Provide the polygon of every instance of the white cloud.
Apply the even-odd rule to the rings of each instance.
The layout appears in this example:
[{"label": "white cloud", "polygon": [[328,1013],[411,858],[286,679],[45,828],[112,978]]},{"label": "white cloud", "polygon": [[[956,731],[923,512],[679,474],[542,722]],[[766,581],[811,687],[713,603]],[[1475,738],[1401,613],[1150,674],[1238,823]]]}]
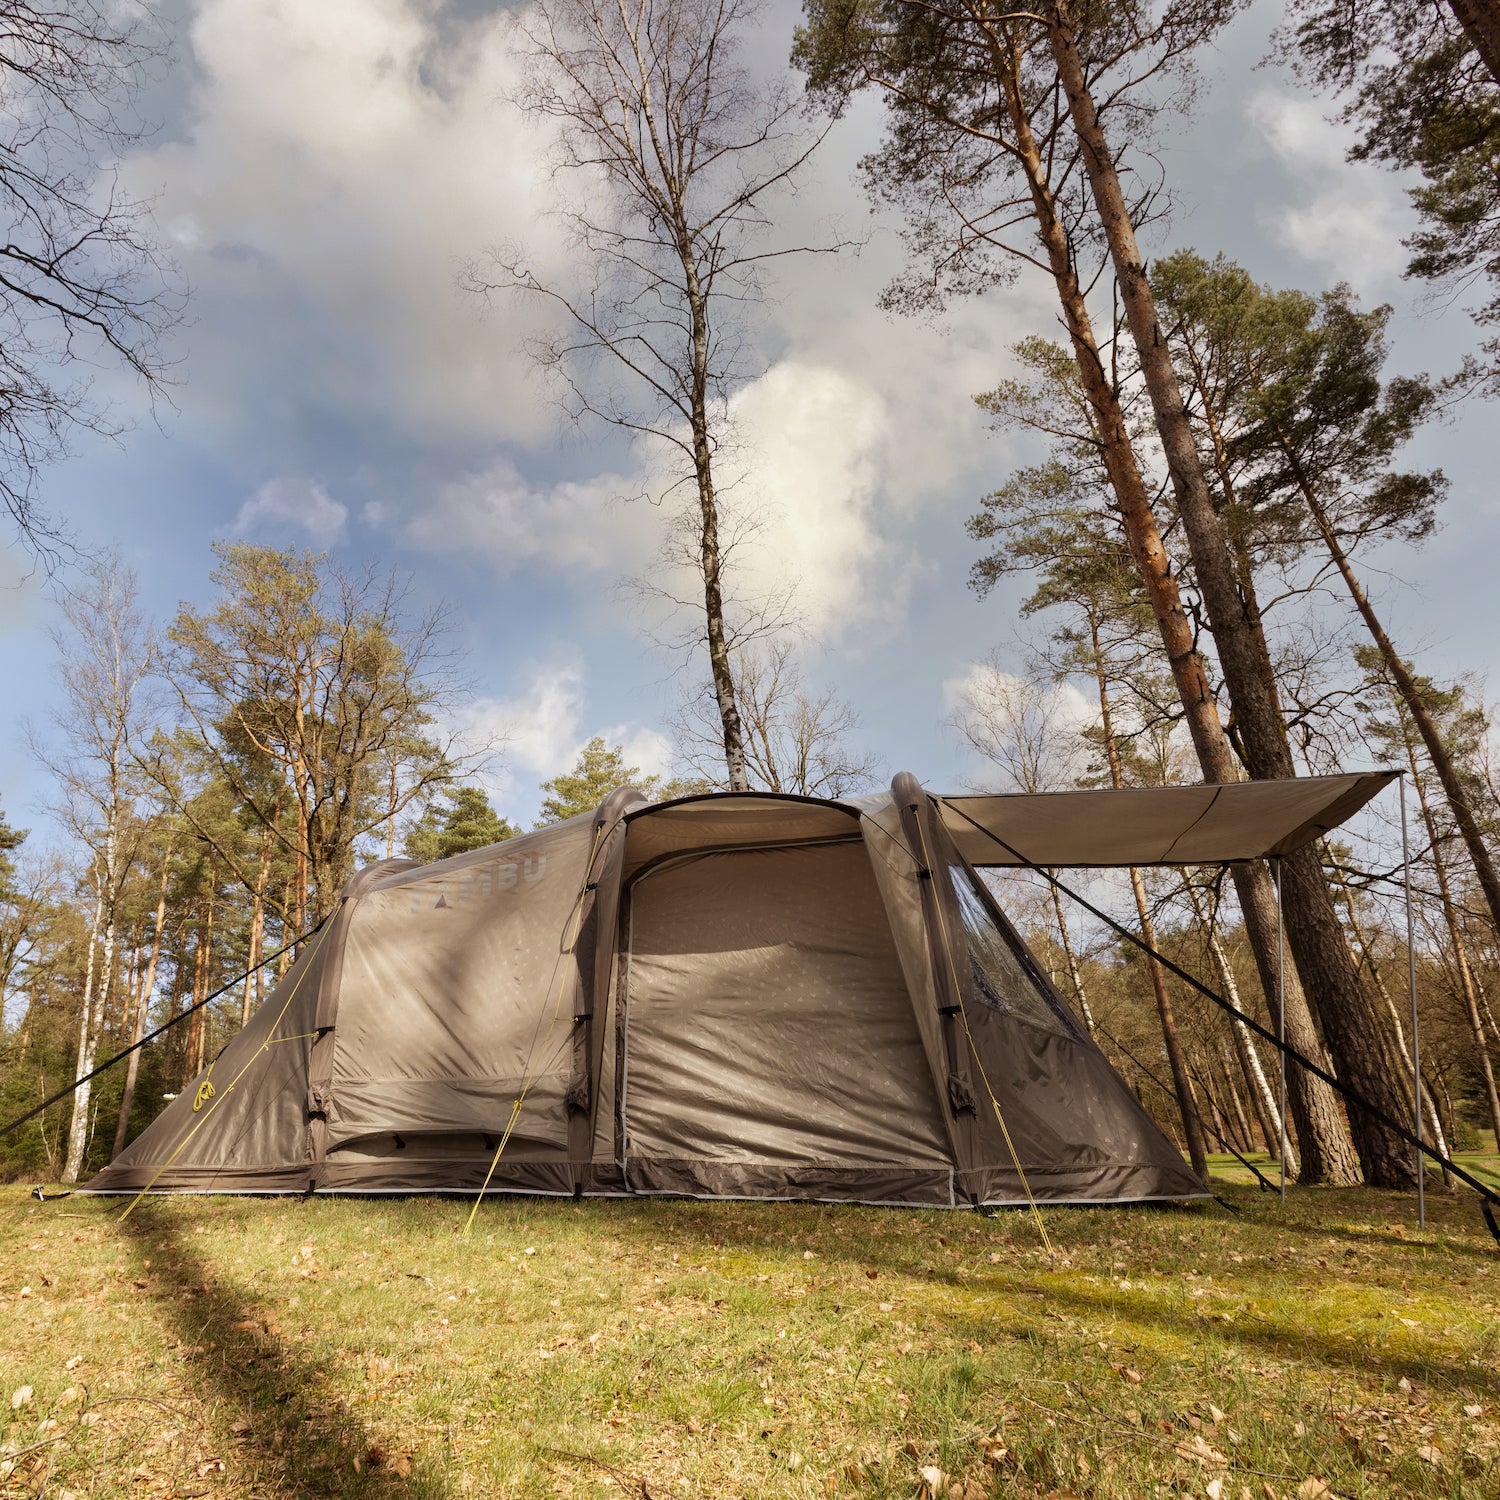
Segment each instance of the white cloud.
[{"label": "white cloud", "polygon": [[589,739],[600,733],[609,745],[621,744],[626,761],[648,775],[669,774],[673,758],[670,740],[658,730],[627,722],[600,729],[585,729],[586,699],[584,667],[570,652],[530,667],[519,692],[508,698],[477,698],[457,718],[456,726],[465,744],[497,746],[500,752],[482,779],[491,792],[513,804],[531,805],[540,783],[570,768]]},{"label": "white cloud", "polygon": [[607,744],[620,744],[626,764],[637,768],[645,777],[670,775],[673,763],[672,743],[669,738],[658,730],[621,724],[602,731]]},{"label": "white cloud", "polygon": [[885,403],[877,392],[831,367],[794,359],[779,362],[737,396],[734,414],[743,445],[734,464],[732,504],[761,516],[761,528],[734,563],[736,584],[759,596],[795,580],[797,607],[808,630],[835,638],[870,622],[872,615],[899,620],[911,582],[904,552],[881,535],[885,436],[890,427]]},{"label": "white cloud", "polygon": [[486,468],[440,486],[427,504],[400,528],[403,541],[425,552],[479,552],[503,575],[539,562],[561,570],[629,567],[643,559],[653,545],[655,513],[645,516],[621,499],[636,492],[639,483],[606,473],[586,481],[538,485],[526,480],[510,457],[502,455]]},{"label": "white cloud", "polygon": [[1253,94],[1248,105],[1249,118],[1292,179],[1296,201],[1272,210],[1270,228],[1283,245],[1309,261],[1326,265],[1338,277],[1359,285],[1381,286],[1398,278],[1406,260],[1400,239],[1409,232],[1411,212],[1396,178],[1375,165],[1347,162],[1346,152],[1353,139],[1348,129],[1328,121],[1326,101],[1292,96],[1267,89]]},{"label": "white cloud", "polygon": [[195,81],[183,137],[126,159],[123,169],[131,189],[155,201],[156,213],[195,290],[191,397],[200,416],[210,402],[231,423],[274,416],[293,432],[309,410],[398,421],[419,435],[536,435],[548,410],[519,343],[538,314],[516,307],[486,318],[478,299],[455,288],[459,264],[512,237],[527,242],[546,271],[561,253],[549,220],[545,137],[503,101],[519,66],[510,43],[513,14],[491,12],[469,19],[421,0],[197,0],[190,35]]},{"label": "white cloud", "polygon": [[963,673],[942,682],[941,699],[944,718],[958,729],[968,763],[966,781],[988,790],[1060,789],[1072,786],[1084,763],[1080,732],[1098,721],[1098,706],[1068,681],[1038,683],[1005,669],[998,651],[983,661],[970,663]]},{"label": "white cloud", "polygon": [[348,508],[332,497],[320,482],[302,476],[281,476],[267,481],[241,505],[233,526],[234,534],[241,537],[259,536],[275,540],[285,539],[290,532],[301,531],[313,548],[326,549],[343,540],[347,533]]},{"label": "white cloud", "polygon": [[584,699],[584,671],[576,661],[563,659],[533,666],[520,693],[512,698],[477,698],[459,716],[458,727],[467,742],[502,745],[504,763],[491,772],[491,785],[502,791],[515,786],[517,770],[549,776],[569,763],[575,750]]}]

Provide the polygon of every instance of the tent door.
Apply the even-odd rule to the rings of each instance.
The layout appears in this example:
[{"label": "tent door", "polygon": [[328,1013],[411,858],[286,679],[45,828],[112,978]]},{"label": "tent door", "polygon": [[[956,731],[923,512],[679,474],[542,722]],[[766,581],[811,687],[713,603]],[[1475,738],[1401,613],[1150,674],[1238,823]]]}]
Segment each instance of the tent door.
[{"label": "tent door", "polygon": [[946,1176],[950,1163],[939,1109],[895,947],[861,839],[814,845],[740,848],[691,855],[645,871],[630,887],[619,992],[624,1053],[619,1100],[626,1181],[636,1190],[767,1196],[779,1173],[794,1197],[812,1176],[933,1167]]}]

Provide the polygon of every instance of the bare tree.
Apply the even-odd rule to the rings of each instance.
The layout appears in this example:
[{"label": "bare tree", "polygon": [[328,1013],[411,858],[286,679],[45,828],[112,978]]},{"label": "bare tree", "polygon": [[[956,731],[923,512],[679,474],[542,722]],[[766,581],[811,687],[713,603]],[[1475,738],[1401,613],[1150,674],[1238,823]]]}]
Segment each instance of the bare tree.
[{"label": "bare tree", "polygon": [[64,625],[55,635],[63,703],[54,720],[62,741],[53,753],[33,734],[33,748],[50,766],[63,791],[63,820],[89,854],[86,882],[92,904],[83,991],[80,1003],[75,1078],[81,1081],[74,1093],[62,1180],[77,1181],[87,1145],[91,1085],[88,1081],[107,1014],[116,948],[116,911],[142,835],[133,777],[135,748],[148,736],[155,707],[148,684],[157,660],[157,634],[137,608],[137,577],[116,558],[108,556],[88,565],[81,589],[60,594]]},{"label": "bare tree", "polygon": [[760,270],[768,260],[812,248],[764,248],[770,199],[789,185],[822,136],[805,128],[793,94],[780,84],[758,88],[735,56],[758,11],[748,0],[543,0],[521,24],[531,66],[519,104],[558,127],[558,171],[580,188],[584,205],[562,212],[573,245],[592,274],[592,284],[576,290],[543,281],[516,247],[496,251],[486,267],[470,267],[465,282],[479,292],[518,291],[542,299],[564,315],[564,332],[532,346],[539,363],[563,378],[573,416],[591,415],[662,446],[676,464],[666,489],[687,485],[695,496],[696,562],[703,588],[704,631],[730,789],[748,789],[747,753],[726,625],[720,493],[713,468],[725,436],[730,395],[752,372],[741,315],[760,295]]},{"label": "bare tree", "polygon": [[129,106],[139,76],[161,52],[142,5],[103,0],[42,0],[4,5],[0,68],[0,382],[0,503],[22,541],[37,555],[50,558],[67,539],[63,523],[37,506],[34,485],[39,468],[65,453],[70,436],[80,429],[114,433],[119,426],[92,394],[89,370],[118,362],[155,390],[166,374],[159,342],[182,308],[173,273],[152,242],[146,205],[127,197],[100,162],[115,157],[140,133]]},{"label": "bare tree", "polygon": [[[1010,788],[1033,793],[1073,786],[1084,769],[1084,756],[1077,732],[1081,725],[1079,715],[1069,712],[1061,685],[1041,682],[1035,675],[1019,676],[1006,670],[999,651],[992,651],[965,679],[957,705],[947,721],[972,749],[999,769]],[[1091,1035],[1095,1024],[1057,886],[1048,884],[1048,894],[1075,998]]]},{"label": "bare tree", "polygon": [[[730,657],[744,737],[748,785],[777,793],[836,798],[871,787],[880,774],[877,758],[850,743],[860,724],[856,711],[830,688],[819,693],[806,687],[797,655],[787,641],[739,647]],[[724,779],[714,773],[722,753],[714,702],[700,695],[681,705],[672,726],[678,755],[693,778],[720,787]]]}]

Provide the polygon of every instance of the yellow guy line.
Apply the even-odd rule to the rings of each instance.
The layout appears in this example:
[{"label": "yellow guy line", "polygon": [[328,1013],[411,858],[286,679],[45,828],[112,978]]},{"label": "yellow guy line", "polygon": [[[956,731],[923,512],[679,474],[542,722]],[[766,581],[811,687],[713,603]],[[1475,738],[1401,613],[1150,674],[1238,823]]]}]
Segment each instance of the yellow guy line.
[{"label": "yellow guy line", "polygon": [[933,896],[945,952],[958,1001],[963,1028],[973,1057],[1036,1223],[1043,1244],[1049,1256],[1056,1253],[1049,1236],[1038,1205],[1032,1193],[995,1093],[990,1083],[971,1030],[942,908],[941,895],[936,884],[936,874],[925,836],[920,809],[915,809],[917,826],[925,863],[933,879]]},{"label": "yellow guy line", "polygon": [[538,1053],[544,1051],[560,1016],[561,1005],[567,977],[564,961],[573,950],[581,930],[581,911],[603,830],[602,825],[597,827],[582,881],[574,902],[570,919],[573,925],[572,933],[566,937],[557,963],[558,985],[551,1018],[539,1044],[534,1035],[523,1072],[522,1087],[512,1104],[511,1113],[464,1228],[463,1235],[468,1238],[481,1203],[504,1151],[513,1133],[529,1091],[536,1080],[532,1068]]},{"label": "yellow guy line", "polygon": [[[269,1036],[252,1054],[245,1064],[221,1093],[213,1096],[208,1108],[168,1158],[135,1197],[119,1217],[122,1223],[191,1141],[201,1127],[207,1123],[221,1103],[227,1098],[256,1061],[274,1042],[298,1039],[293,1037],[279,1038]],[[311,966],[311,960],[333,924],[331,920],[315,934],[307,955],[308,963],[297,977],[271,1029],[272,1033],[284,1018]]]}]

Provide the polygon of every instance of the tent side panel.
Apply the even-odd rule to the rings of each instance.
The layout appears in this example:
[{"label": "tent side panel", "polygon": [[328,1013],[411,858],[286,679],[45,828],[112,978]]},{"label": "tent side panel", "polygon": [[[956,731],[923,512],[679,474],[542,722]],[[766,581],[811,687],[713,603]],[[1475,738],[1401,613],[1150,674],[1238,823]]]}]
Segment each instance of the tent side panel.
[{"label": "tent side panel", "polygon": [[825,1196],[802,1189],[853,1172],[941,1179],[944,1202],[951,1156],[894,944],[858,837],[837,843],[793,849],[750,849],[693,856],[649,872],[631,888],[624,1092],[628,1180],[633,1189],[756,1196]]},{"label": "tent side panel", "polygon": [[1039,1201],[1112,1201],[1203,1196],[1203,1188],[1103,1055],[1094,1046],[991,1011],[981,1001],[970,1014],[970,1027],[983,1068],[1000,1107],[1009,1136],[1007,1143],[986,1097],[980,1113],[980,1158],[965,1184],[982,1202],[1017,1203],[1026,1201],[1027,1191]]},{"label": "tent side panel", "polygon": [[[343,936],[341,914],[303,946],[303,952],[247,1024],[146,1130],[81,1191],[92,1193],[138,1192],[150,1186],[153,1191],[277,1192],[306,1190],[312,1183],[306,1153],[309,1062],[320,999],[334,953]],[[200,1085],[211,1084],[214,1095],[199,1099]]]},{"label": "tent side panel", "polygon": [[[468,1141],[486,1168],[518,1098],[523,1102],[496,1178],[504,1179],[513,1161],[566,1158],[578,957],[575,946],[578,905],[594,832],[591,818],[579,818],[532,835],[403,875],[362,896],[350,928],[335,1032],[336,1048],[328,1102],[328,1157],[320,1185],[376,1186],[389,1163],[412,1160],[393,1142],[436,1136],[450,1137],[448,1150]],[[390,1190],[400,1191],[405,1168],[390,1177]]]},{"label": "tent side panel", "polygon": [[964,1016],[980,1097],[976,1120],[978,1150],[971,1172],[960,1174],[960,1183],[980,1201],[1020,1203],[1029,1193],[1039,1201],[1104,1201],[1201,1196],[1204,1191],[1183,1160],[1073,1016],[986,887],[939,828],[933,851],[941,866],[935,873],[952,901],[951,938],[964,979]]}]

